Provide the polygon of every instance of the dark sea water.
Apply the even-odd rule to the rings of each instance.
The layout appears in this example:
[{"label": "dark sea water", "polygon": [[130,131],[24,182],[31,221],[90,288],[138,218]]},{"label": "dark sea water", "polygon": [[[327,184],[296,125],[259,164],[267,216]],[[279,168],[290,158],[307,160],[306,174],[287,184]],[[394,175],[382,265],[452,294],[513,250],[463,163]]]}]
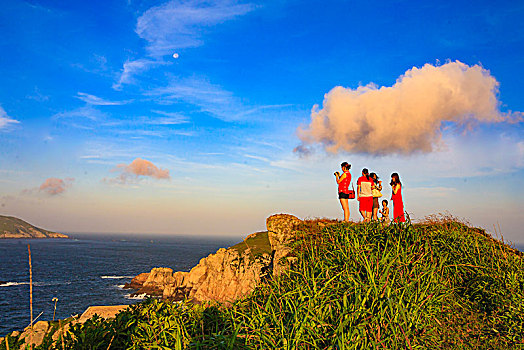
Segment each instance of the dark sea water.
[{"label": "dark sea water", "polygon": [[38,320],[49,320],[53,319],[54,297],[58,298],[56,318],[65,318],[75,314],[80,314],[90,305],[115,305],[135,303],[141,299],[133,299],[128,295],[133,291],[121,289],[122,285],[141,272],[148,272],[154,267],[169,267],[176,271],[189,271],[202,258],[222,247],[228,247],[241,240],[232,238],[135,235],[70,234],[72,239],[0,239],[0,281],[6,282],[0,285],[0,337],[14,330],[22,330],[30,323],[29,308],[29,273],[27,244],[31,246],[33,278],[33,314],[35,318],[43,312]]}]

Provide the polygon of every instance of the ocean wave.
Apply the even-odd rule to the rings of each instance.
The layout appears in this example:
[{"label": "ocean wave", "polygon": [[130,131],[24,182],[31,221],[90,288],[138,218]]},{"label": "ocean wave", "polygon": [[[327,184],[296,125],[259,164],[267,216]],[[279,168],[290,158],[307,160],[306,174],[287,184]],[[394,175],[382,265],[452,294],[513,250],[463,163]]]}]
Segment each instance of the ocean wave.
[{"label": "ocean wave", "polygon": [[100,276],[100,278],[105,279],[120,279],[133,278],[136,276],[114,276],[111,275],[107,276]]},{"label": "ocean wave", "polygon": [[28,282],[5,282],[7,283],[0,284],[0,287],[19,286],[17,285],[27,285],[30,283]]},{"label": "ocean wave", "polygon": [[141,300],[146,298],[147,296],[147,294],[145,293],[141,294],[135,295],[130,294],[126,294],[124,297],[127,299],[136,300]]},{"label": "ocean wave", "polygon": [[[72,283],[70,282],[59,282],[54,281],[50,282],[33,282],[33,286],[38,287],[43,287],[61,285],[68,285]],[[2,284],[0,284],[0,287],[7,287],[24,285],[28,285],[31,283],[27,282],[6,282]]]},{"label": "ocean wave", "polygon": [[119,285],[115,285],[116,288],[120,289],[124,289],[125,285],[126,284],[121,284]]}]

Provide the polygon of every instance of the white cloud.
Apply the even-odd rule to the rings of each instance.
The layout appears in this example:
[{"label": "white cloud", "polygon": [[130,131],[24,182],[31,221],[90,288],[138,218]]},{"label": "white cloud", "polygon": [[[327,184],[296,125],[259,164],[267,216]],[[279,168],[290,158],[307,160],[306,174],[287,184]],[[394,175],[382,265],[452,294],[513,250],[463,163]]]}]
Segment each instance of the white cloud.
[{"label": "white cloud", "polygon": [[171,78],[167,86],[156,88],[146,93],[154,99],[156,103],[160,104],[169,105],[177,103],[186,103],[197,107],[199,112],[205,112],[218,119],[229,122],[249,119],[254,120],[264,114],[276,115],[276,110],[282,110],[291,106],[290,104],[272,105],[265,105],[255,106],[244,104],[239,97],[235,96],[232,92],[225,89],[221,86],[210,82],[205,78],[193,76],[189,78]]},{"label": "white cloud", "polygon": [[156,57],[166,55],[172,55],[175,49],[200,46],[203,42],[202,37],[203,29],[209,27],[219,24],[243,15],[253,10],[254,6],[249,4],[239,4],[235,1],[225,0],[204,1],[200,0],[194,1],[179,1],[173,0],[159,6],[153,7],[146,11],[138,18],[136,29],[137,34],[148,42],[147,49],[151,57]]},{"label": "white cloud", "polygon": [[419,152],[430,152],[442,146],[441,137],[443,128],[447,123],[467,130],[480,123],[492,123],[505,121],[520,122],[523,114],[519,112],[503,113],[499,110],[498,90],[499,84],[489,71],[478,65],[469,66],[456,60],[440,66],[427,64],[420,68],[413,67],[398,78],[396,83],[390,87],[379,87],[372,83],[354,89],[337,86],[325,95],[322,110],[315,106],[311,114],[311,122],[307,129],[299,128],[298,134],[305,145],[319,144],[331,153],[346,152],[376,155],[399,154],[411,154]]},{"label": "white cloud", "polygon": [[6,128],[11,124],[16,124],[20,123],[20,122],[8,116],[6,111],[0,106],[0,129],[2,129]]},{"label": "white cloud", "polygon": [[44,102],[49,100],[49,96],[42,94],[38,88],[39,87],[35,87],[34,92],[33,94],[29,95],[26,96],[26,98],[34,100],[38,102]]},{"label": "white cloud", "polygon": [[269,164],[270,160],[268,158],[255,155],[245,154],[244,157],[253,159],[258,160],[264,162],[268,162]]},{"label": "white cloud", "polygon": [[99,110],[94,108],[90,105],[82,107],[69,111],[62,112],[58,113],[53,116],[54,119],[87,119],[93,121],[99,121],[105,119],[107,116],[107,114]]},{"label": "white cloud", "polygon": [[135,82],[134,76],[140,73],[148,70],[156,66],[165,65],[169,63],[158,60],[144,59],[138,59],[136,60],[129,60],[124,63],[122,71],[119,77],[118,82],[114,83],[112,87],[116,90],[120,90],[124,84],[130,84]]},{"label": "white cloud", "polygon": [[91,105],[123,105],[131,102],[130,100],[124,101],[111,101],[89,94],[81,92],[78,92],[76,98],[77,98]]},{"label": "white cloud", "polygon": [[204,1],[200,0],[190,1],[173,0],[147,10],[137,19],[136,32],[142,39],[146,40],[146,50],[150,58],[142,58],[125,62],[117,83],[113,85],[113,89],[121,89],[123,85],[134,82],[134,76],[157,66],[167,64],[161,57],[168,55],[172,57],[174,50],[199,46],[203,44],[203,34],[205,29],[227,21],[243,15],[254,9],[252,4],[240,4],[234,1],[226,0],[220,0]]},{"label": "white cloud", "polygon": [[158,98],[158,103],[171,104],[178,102],[185,102],[199,107],[201,111],[210,113],[214,117],[227,121],[236,120],[241,113],[245,109],[240,100],[231,92],[224,89],[220,86],[211,83],[205,79],[192,77],[178,80],[174,79],[166,86],[155,89],[147,94]]},{"label": "white cloud", "polygon": [[146,121],[147,124],[162,125],[171,125],[184,124],[189,123],[189,118],[186,116],[176,112],[168,112],[157,110],[152,110],[153,113],[159,114],[165,116],[160,118],[151,118]]}]

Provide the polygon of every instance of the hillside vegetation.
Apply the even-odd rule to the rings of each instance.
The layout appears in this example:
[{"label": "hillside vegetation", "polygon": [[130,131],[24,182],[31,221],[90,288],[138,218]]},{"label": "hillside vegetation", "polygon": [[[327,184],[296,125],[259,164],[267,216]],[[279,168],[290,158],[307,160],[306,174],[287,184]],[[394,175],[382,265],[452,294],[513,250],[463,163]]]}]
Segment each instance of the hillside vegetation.
[{"label": "hillside vegetation", "polygon": [[50,231],[36,227],[18,218],[9,216],[4,216],[0,215],[0,238],[68,238],[68,236],[63,234]]},{"label": "hillside vegetation", "polygon": [[[39,348],[71,349],[355,349],[524,349],[524,267],[522,254],[506,245],[493,239],[482,231],[453,220],[440,220],[414,225],[395,225],[328,223],[320,221],[305,221],[298,229],[298,239],[293,249],[298,261],[287,274],[261,285],[248,297],[235,303],[229,308],[211,304],[173,303],[152,299],[136,305],[111,320],[94,318],[82,325],[73,326],[65,336],[54,344],[50,338]],[[10,349],[17,349],[16,338],[10,338]]]}]

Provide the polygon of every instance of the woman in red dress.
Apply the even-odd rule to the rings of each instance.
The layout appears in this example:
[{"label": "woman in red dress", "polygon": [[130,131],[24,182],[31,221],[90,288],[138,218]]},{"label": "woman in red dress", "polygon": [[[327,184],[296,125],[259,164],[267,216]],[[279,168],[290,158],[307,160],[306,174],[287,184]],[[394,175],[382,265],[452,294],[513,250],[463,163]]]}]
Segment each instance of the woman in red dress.
[{"label": "woman in red dress", "polygon": [[405,222],[403,203],[401,189],[402,191],[402,185],[400,181],[398,173],[393,173],[391,176],[391,182],[390,184],[392,188],[392,195],[391,199],[393,202],[393,222]]}]

